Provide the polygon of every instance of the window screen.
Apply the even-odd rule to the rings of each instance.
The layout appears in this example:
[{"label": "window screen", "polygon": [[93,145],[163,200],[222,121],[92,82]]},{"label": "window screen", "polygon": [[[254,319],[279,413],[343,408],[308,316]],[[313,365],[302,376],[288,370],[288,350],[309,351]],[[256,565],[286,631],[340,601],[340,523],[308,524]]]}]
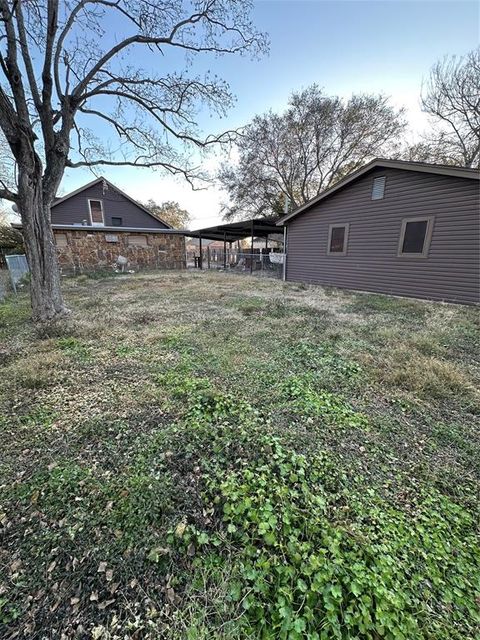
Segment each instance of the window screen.
[{"label": "window screen", "polygon": [[123,222],[122,218],[120,217],[112,217],[112,226],[122,226]]},{"label": "window screen", "polygon": [[425,217],[407,218],[402,221],[401,231],[399,241],[398,256],[427,258],[433,231],[434,216]]},{"label": "window screen", "polygon": [[102,200],[89,200],[89,204],[90,210],[91,221],[93,225],[102,225],[104,224]]},{"label": "window screen", "polygon": [[146,247],[148,246],[147,237],[143,235],[132,235],[128,237],[128,244],[131,246]]},{"label": "window screen", "polygon": [[344,252],[345,238],[345,226],[338,226],[336,227],[332,227],[331,231],[330,244],[330,253],[340,253]]},{"label": "window screen", "polygon": [[374,178],[372,188],[372,200],[376,200],[383,199],[384,197],[386,177],[384,176]]},{"label": "window screen", "polygon": [[423,254],[424,246],[428,223],[427,219],[426,220],[406,222],[402,247],[402,253]]}]

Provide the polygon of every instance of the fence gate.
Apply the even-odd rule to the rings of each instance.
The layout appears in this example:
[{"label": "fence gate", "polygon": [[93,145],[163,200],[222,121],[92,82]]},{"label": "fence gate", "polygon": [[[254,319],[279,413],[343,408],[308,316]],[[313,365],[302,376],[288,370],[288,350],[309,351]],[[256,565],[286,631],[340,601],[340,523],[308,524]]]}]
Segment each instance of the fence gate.
[{"label": "fence gate", "polygon": [[17,285],[25,274],[29,273],[29,269],[27,261],[26,256],[22,254],[18,255],[6,255],[5,257],[11,280],[14,291],[17,293]]}]

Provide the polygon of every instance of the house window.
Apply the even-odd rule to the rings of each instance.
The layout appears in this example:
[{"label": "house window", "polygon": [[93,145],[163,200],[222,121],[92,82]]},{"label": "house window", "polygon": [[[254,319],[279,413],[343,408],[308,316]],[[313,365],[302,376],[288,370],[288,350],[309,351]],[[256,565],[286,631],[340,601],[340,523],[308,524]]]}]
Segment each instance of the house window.
[{"label": "house window", "polygon": [[68,247],[68,244],[67,235],[62,233],[58,233],[60,234],[55,234],[55,238],[56,246],[59,248],[64,248]]},{"label": "house window", "polygon": [[374,200],[379,200],[384,198],[386,178],[385,176],[381,176],[373,179],[371,199]]},{"label": "house window", "polygon": [[120,217],[113,217],[111,218],[112,222],[112,226],[122,226],[123,224],[123,219]]},{"label": "house window", "polygon": [[398,257],[427,257],[429,249],[433,228],[433,223],[434,219],[432,215],[431,217],[425,217],[407,218],[402,221],[399,244],[398,253]]},{"label": "house window", "polygon": [[349,224],[335,224],[329,226],[328,247],[327,253],[330,255],[337,255],[342,256],[346,255],[348,242]]},{"label": "house window", "polygon": [[88,200],[89,205],[90,219],[92,226],[104,226],[104,222],[103,203],[101,200],[92,200]]},{"label": "house window", "polygon": [[128,238],[128,245],[132,246],[143,247],[148,247],[147,237],[144,235],[130,235]]}]

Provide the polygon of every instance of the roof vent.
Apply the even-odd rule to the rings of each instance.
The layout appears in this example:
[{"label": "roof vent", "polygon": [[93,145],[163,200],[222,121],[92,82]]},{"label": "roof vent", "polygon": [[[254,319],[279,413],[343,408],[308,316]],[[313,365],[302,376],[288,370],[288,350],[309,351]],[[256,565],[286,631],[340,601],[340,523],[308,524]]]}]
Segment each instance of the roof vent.
[{"label": "roof vent", "polygon": [[371,199],[374,200],[384,199],[384,194],[385,188],[386,176],[380,176],[382,177],[377,177],[373,179],[372,194]]}]

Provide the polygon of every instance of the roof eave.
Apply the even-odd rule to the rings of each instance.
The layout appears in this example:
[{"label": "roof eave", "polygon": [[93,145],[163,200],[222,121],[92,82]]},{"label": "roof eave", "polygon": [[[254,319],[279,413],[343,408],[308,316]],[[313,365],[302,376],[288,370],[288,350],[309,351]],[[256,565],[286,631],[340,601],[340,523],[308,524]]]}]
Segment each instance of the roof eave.
[{"label": "roof eave", "polygon": [[322,200],[375,168],[389,168],[451,176],[456,177],[480,180],[480,172],[474,169],[444,165],[435,165],[427,163],[419,163],[400,160],[375,159],[366,165],[348,175],[333,186],[320,194],[308,202],[302,205],[295,210],[278,220],[277,226],[282,226],[288,221],[304,212],[314,206]]},{"label": "roof eave", "polygon": [[106,183],[127,199],[154,219],[163,224],[169,229],[174,229],[171,225],[155,215],[144,206],[124,192],[108,180],[102,176],[94,180],[55,201],[51,205],[52,208],[89,188],[102,181]]},{"label": "roof eave", "polygon": [[[86,225],[75,225],[53,224],[51,226],[53,230],[77,231],[94,232],[111,232],[118,233],[127,232],[169,234],[188,236],[190,232],[184,229],[162,228],[156,227],[152,228],[138,227],[98,226]],[[11,226],[16,229],[21,230],[23,227],[22,223],[11,223]]]}]

